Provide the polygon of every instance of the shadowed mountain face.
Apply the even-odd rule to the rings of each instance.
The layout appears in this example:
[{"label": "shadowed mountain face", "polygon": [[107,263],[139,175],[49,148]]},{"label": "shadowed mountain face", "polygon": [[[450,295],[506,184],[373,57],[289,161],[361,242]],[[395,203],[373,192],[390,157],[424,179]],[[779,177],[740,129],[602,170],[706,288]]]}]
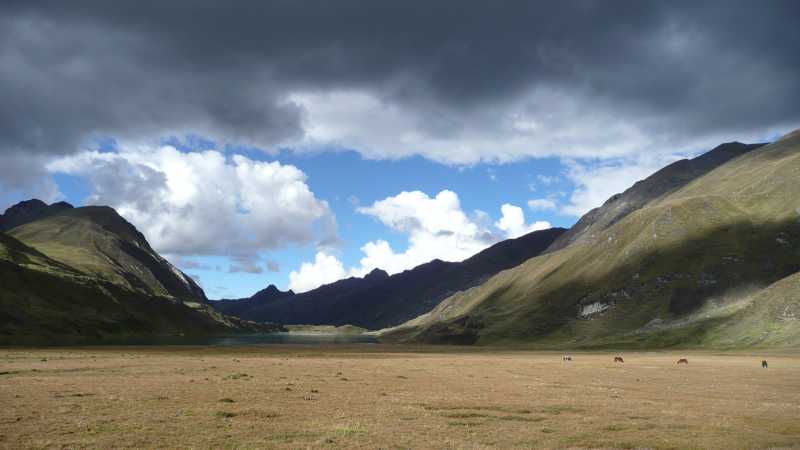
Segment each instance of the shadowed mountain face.
[{"label": "shadowed mountain face", "polygon": [[241,317],[247,314],[247,312],[260,306],[279,299],[291,297],[296,295],[292,290],[286,291],[280,291],[275,285],[269,285],[268,287],[259,291],[251,297],[242,299],[222,299],[212,303],[214,307],[226,314],[237,317]]},{"label": "shadowed mountain face", "polygon": [[7,231],[17,226],[22,225],[61,212],[68,210],[73,209],[73,206],[65,202],[60,202],[49,205],[38,199],[30,199],[32,200],[23,201],[7,209],[4,214],[0,214],[0,231]]},{"label": "shadowed mountain face", "polygon": [[515,266],[540,253],[566,230],[559,228],[534,232],[516,239],[503,241],[461,262],[447,262],[436,260],[392,276],[381,270],[375,270],[362,278],[350,278],[338,281],[301,294],[283,293],[272,286],[248,299],[213,301],[214,306],[224,313],[255,321],[269,321],[288,324],[331,325],[350,324],[369,329],[375,329],[396,325],[431,310],[442,300],[453,293],[479,284],[498,272]]},{"label": "shadowed mountain face", "polygon": [[[755,149],[731,143],[717,148],[709,155],[668,167],[582,218],[574,230],[561,239],[572,244],[558,248],[497,275],[481,285],[443,300],[434,310],[400,326],[381,332],[383,340],[466,344],[517,343],[550,348],[589,347],[659,347],[670,346],[728,348],[800,346],[800,292],[797,281],[800,260],[800,135],[796,134]],[[733,145],[738,156],[731,158],[719,151]]]},{"label": "shadowed mountain face", "polygon": [[560,237],[548,248],[547,252],[557,251],[576,242],[589,242],[596,238],[598,233],[613,225],[631,213],[642,208],[647,204],[686,185],[693,180],[734,158],[760,147],[766,144],[745,144],[733,142],[720,145],[708,152],[691,160],[687,159],[677,161],[663,168],[647,178],[636,183],[629,189],[608,199],[603,205],[588,212],[576,224]]},{"label": "shadowed mountain face", "polygon": [[67,337],[94,337],[149,334],[202,333],[264,329],[268,328],[223,316],[208,306],[206,296],[197,284],[154,251],[141,233],[109,207],[74,208],[65,203],[48,205],[34,199],[11,207],[0,218],[0,223],[9,230],[0,233],[0,342],[30,342]]}]

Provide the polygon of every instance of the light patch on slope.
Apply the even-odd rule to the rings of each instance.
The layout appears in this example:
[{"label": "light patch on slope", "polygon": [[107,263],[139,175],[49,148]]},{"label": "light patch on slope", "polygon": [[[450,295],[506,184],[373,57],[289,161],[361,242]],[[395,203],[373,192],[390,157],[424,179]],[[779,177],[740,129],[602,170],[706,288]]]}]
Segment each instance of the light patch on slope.
[{"label": "light patch on slope", "polygon": [[588,318],[593,315],[600,313],[610,308],[610,305],[605,303],[599,302],[595,302],[590,304],[582,306],[579,313],[582,318]]}]

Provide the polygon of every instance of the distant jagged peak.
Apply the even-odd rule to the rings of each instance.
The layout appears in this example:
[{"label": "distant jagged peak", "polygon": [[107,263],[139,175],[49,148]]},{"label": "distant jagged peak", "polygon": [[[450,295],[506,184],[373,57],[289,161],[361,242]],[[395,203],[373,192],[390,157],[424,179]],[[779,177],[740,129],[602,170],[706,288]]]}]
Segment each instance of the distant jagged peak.
[{"label": "distant jagged peak", "polygon": [[52,208],[65,209],[73,209],[74,207],[73,205],[65,201],[60,201],[58,202],[53,203],[50,205],[48,205]]},{"label": "distant jagged peak", "polygon": [[7,231],[15,227],[46,217],[65,211],[74,209],[72,205],[63,201],[54,203],[50,205],[39,199],[34,198],[29,200],[22,201],[6,209],[4,214],[0,214],[0,231]]},{"label": "distant jagged peak", "polygon": [[252,299],[260,301],[267,301],[276,299],[283,298],[295,295],[295,293],[291,290],[286,291],[282,291],[273,284],[270,285],[254,294],[251,298]]},{"label": "distant jagged peak", "polygon": [[365,279],[372,280],[388,278],[389,274],[385,271],[381,269],[377,268],[375,268],[367,274],[364,278]]},{"label": "distant jagged peak", "polygon": [[17,214],[23,212],[28,212],[46,209],[56,209],[61,210],[72,209],[74,206],[62,200],[49,205],[45,202],[34,197],[33,199],[21,201],[5,210],[5,215],[12,214]]},{"label": "distant jagged peak", "polygon": [[38,209],[45,208],[49,205],[42,200],[35,198],[21,201],[5,210],[5,213],[24,210],[33,210]]},{"label": "distant jagged peak", "polygon": [[263,292],[273,293],[277,293],[280,292],[278,288],[273,284],[270,284],[268,287],[263,290]]}]

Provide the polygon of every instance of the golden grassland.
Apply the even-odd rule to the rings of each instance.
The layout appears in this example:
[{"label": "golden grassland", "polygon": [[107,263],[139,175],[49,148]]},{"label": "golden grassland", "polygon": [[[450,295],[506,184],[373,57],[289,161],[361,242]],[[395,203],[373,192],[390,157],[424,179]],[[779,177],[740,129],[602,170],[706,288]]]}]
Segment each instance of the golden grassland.
[{"label": "golden grassland", "polygon": [[[562,354],[488,349],[378,345],[316,346],[287,345],[237,348],[171,347],[0,349],[0,448],[524,448],[571,447],[752,448],[800,446],[800,354],[718,354],[703,352],[624,353],[625,364],[612,363],[614,353],[573,353],[573,362],[562,362]],[[675,365],[681,356],[689,359],[688,367]],[[760,361],[768,358],[770,369],[761,369]]]}]

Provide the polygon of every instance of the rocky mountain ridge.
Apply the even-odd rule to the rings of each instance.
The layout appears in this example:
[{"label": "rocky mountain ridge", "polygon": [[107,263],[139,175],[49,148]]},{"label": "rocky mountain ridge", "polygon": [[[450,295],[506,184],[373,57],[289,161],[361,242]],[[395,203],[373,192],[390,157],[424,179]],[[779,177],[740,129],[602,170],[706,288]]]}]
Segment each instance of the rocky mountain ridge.
[{"label": "rocky mountain ridge", "polygon": [[515,266],[540,253],[566,230],[558,228],[533,232],[519,238],[502,241],[461,262],[446,262],[437,259],[398,274],[390,275],[377,268],[362,278],[350,277],[301,294],[287,293],[276,293],[277,289],[270,290],[270,295],[256,295],[248,299],[230,300],[214,302],[215,307],[224,313],[255,321],[268,320],[285,324],[320,325],[352,325],[368,329],[375,329],[398,324],[431,310],[443,299],[455,292],[477,285],[495,273]]}]

